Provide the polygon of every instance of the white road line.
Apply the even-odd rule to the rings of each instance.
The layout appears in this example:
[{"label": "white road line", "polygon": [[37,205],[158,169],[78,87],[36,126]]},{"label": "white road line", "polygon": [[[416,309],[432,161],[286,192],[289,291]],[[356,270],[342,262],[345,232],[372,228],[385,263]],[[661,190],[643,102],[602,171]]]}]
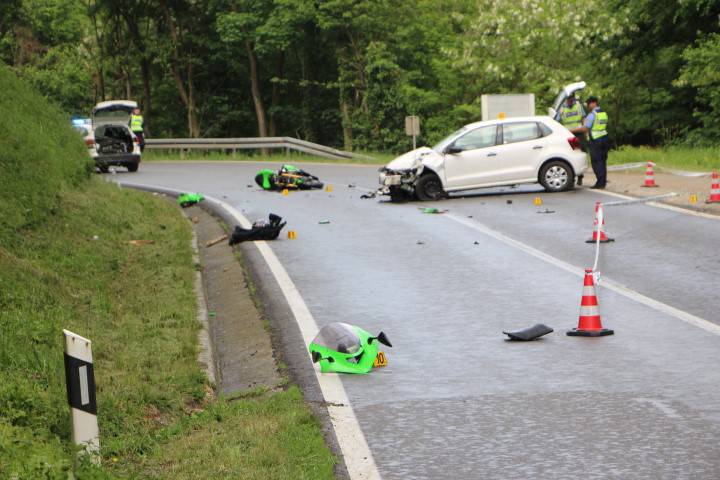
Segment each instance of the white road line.
[{"label": "white road line", "polygon": [[[647,205],[668,210],[675,212],[714,220],[720,220],[720,216],[709,214],[671,205],[651,201],[646,203]],[[594,192],[628,200],[635,200],[643,197],[635,197],[599,189]]]},{"label": "white road line", "polygon": [[[326,402],[329,415],[351,479],[356,480],[377,480],[381,478],[372,454],[359,424],[338,374],[322,374],[318,369],[314,368],[316,376]],[[266,241],[254,242],[266,262],[282,291],[300,329],[305,345],[309,345],[319,330],[316,322],[293,281]],[[251,228],[251,224],[237,209],[222,201],[206,196],[206,201],[214,202],[232,215],[243,228]],[[307,350],[308,359],[312,358]]]},{"label": "white road line", "polygon": [[[702,329],[716,335],[720,335],[720,326],[709,321],[646,296],[608,278],[603,276],[601,286],[620,294],[630,299]],[[493,238],[499,241],[580,277],[584,277],[584,269],[568,263],[503,234],[477,221],[473,221],[451,214],[446,214],[442,217],[450,219]]]}]

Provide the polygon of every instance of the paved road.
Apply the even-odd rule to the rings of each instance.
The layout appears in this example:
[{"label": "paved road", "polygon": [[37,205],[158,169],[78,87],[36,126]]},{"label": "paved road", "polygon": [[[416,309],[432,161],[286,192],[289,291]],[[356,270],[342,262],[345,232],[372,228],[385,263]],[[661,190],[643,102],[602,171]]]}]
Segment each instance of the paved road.
[{"label": "paved road", "polygon": [[[586,189],[547,196],[539,188],[495,189],[440,202],[436,206],[450,211],[444,215],[421,214],[418,203],[396,204],[360,199],[361,187],[375,187],[376,167],[309,165],[304,167],[335,187],[332,193],[321,191],[293,193],[287,197],[259,190],[252,180],[258,164],[236,163],[196,164],[143,164],[138,174],[117,174],[118,179],[204,192],[236,205],[252,220],[274,212],[286,218],[299,239],[271,243],[320,325],[339,320],[358,324],[371,331],[384,330],[396,347],[388,350],[389,366],[366,376],[343,376],[343,382],[383,478],[577,479],[582,478],[653,479],[720,479],[720,337],[614,289],[598,288],[603,324],[615,329],[615,336],[595,339],[565,337],[564,331],[577,323],[582,280],[577,275],[486,232],[490,229],[578,268],[592,266],[594,247],[584,243],[591,233],[594,201],[613,199]],[[618,241],[603,247],[600,269],[604,276],[640,294],[716,324],[720,323],[718,299],[720,222],[643,205],[607,208],[607,230]],[[557,332],[531,343],[506,342],[500,331],[538,322],[552,326]],[[293,345],[288,359],[309,365],[303,345]],[[532,199],[541,194],[544,206],[534,207]]]}]

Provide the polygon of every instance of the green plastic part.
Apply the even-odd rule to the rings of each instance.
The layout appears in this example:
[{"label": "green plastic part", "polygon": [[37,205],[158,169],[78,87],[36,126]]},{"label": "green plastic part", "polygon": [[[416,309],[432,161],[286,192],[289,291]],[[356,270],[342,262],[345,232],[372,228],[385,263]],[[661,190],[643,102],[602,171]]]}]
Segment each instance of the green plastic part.
[{"label": "green plastic part", "polygon": [[[379,350],[379,345],[381,341],[389,346],[389,342],[382,332],[376,337],[359,327],[339,322],[335,322],[324,327],[309,346],[309,350],[312,355],[314,361],[319,362],[322,373],[330,372],[356,374],[366,374],[371,371]],[[329,345],[334,341],[327,338],[340,338],[334,347]],[[338,351],[338,345],[342,345],[340,349],[345,351]],[[331,330],[329,336],[327,330]]]},{"label": "green plastic part", "polygon": [[262,176],[262,188],[266,190],[270,190],[272,187],[272,183],[271,185],[270,179],[275,173],[273,170],[269,169],[264,169],[258,172],[258,176]]},{"label": "green plastic part", "polygon": [[296,167],[288,164],[286,164],[281,167],[281,171],[292,172],[296,172],[300,170]]},{"label": "green plastic part", "polygon": [[199,193],[183,193],[178,196],[177,201],[181,206],[185,207],[193,205],[200,202],[200,201],[204,200],[204,196]]}]

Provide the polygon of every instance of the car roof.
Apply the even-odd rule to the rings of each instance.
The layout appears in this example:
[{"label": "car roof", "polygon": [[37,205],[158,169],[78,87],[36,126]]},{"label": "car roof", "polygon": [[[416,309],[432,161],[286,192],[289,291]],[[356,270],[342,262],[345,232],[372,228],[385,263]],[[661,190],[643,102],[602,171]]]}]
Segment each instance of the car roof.
[{"label": "car roof", "polygon": [[99,102],[93,109],[94,111],[106,108],[113,106],[122,106],[130,108],[135,108],[138,106],[137,102],[128,100],[111,100],[107,101]]},{"label": "car roof", "polygon": [[501,119],[495,119],[477,122],[465,125],[466,128],[471,129],[478,128],[478,127],[495,125],[508,123],[525,122],[531,121],[536,122],[541,122],[547,124],[555,121],[548,116],[526,116],[524,117],[509,117]]}]

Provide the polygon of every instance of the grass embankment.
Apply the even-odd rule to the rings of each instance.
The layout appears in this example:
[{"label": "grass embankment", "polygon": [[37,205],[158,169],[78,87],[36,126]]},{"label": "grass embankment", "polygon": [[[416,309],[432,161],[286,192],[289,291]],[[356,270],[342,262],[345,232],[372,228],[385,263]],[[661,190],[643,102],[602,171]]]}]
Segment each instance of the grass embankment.
[{"label": "grass embankment", "polygon": [[[5,68],[0,66],[0,111],[0,186],[6,194],[0,206],[0,478],[33,479],[67,479],[71,470],[77,478],[332,478],[333,459],[312,416],[297,389],[228,401],[209,398],[207,379],[196,362],[198,325],[193,290],[194,267],[190,245],[190,226],[173,205],[157,197],[122,189],[92,177],[85,147],[60,113],[24,86]],[[92,339],[103,465],[74,464],[75,454],[65,390],[62,331],[63,327]],[[152,240],[156,243],[136,246],[127,242],[137,239]]]},{"label": "grass embankment", "polygon": [[720,148],[710,148],[668,147],[662,148],[640,147],[623,146],[616,150],[610,151],[608,163],[612,165],[652,161],[658,165],[674,169],[690,171],[710,171],[720,169]]}]

